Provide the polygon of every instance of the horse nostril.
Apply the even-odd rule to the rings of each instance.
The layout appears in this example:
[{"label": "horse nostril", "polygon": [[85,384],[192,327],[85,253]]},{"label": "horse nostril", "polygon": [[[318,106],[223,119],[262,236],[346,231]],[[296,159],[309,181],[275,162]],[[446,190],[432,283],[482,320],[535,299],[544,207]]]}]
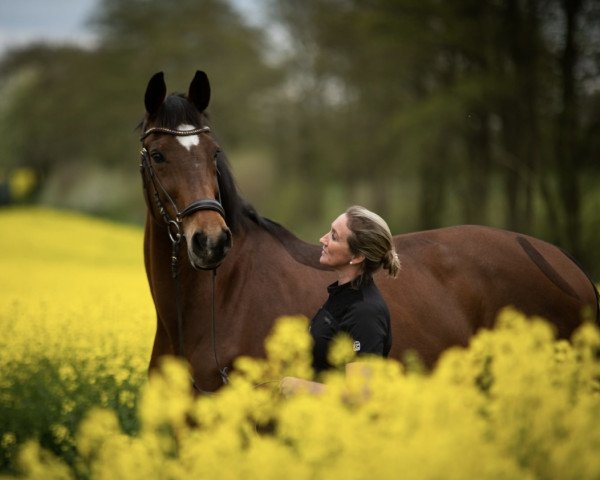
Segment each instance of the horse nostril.
[{"label": "horse nostril", "polygon": [[204,232],[200,231],[194,234],[192,240],[193,249],[197,254],[201,254],[206,251],[207,248],[208,238]]},{"label": "horse nostril", "polygon": [[231,241],[231,234],[228,228],[224,228],[217,237],[214,252],[218,257],[223,258],[227,255],[228,252],[231,247],[232,242]]},{"label": "horse nostril", "polygon": [[227,248],[231,247],[232,243],[232,237],[231,232],[228,228],[224,228],[221,233],[219,241]]}]

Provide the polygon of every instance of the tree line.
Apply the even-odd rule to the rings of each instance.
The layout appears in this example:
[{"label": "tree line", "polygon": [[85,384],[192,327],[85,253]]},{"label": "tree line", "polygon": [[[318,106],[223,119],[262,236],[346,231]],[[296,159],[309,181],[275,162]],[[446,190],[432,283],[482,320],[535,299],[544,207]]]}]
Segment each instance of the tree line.
[{"label": "tree line", "polygon": [[206,70],[214,87],[209,110],[225,151],[256,151],[266,158],[271,180],[258,199],[258,207],[292,228],[308,232],[321,227],[349,203],[363,203],[385,216],[396,232],[436,227],[456,223],[482,223],[535,234],[563,246],[591,267],[600,260],[595,248],[600,233],[594,207],[600,200],[593,185],[598,177],[600,126],[600,5],[592,0],[366,0],[264,0],[262,25],[251,24],[225,0],[180,0],[176,6],[157,0],[103,0],[91,23],[100,38],[94,47],[32,45],[6,54],[0,66],[0,129],[0,169],[27,165],[39,171],[46,184],[76,184],[83,169],[93,166],[121,175],[134,170],[131,158],[137,147],[135,127],[141,116],[143,88],[151,74],[164,69],[168,85],[184,91],[196,69]]}]

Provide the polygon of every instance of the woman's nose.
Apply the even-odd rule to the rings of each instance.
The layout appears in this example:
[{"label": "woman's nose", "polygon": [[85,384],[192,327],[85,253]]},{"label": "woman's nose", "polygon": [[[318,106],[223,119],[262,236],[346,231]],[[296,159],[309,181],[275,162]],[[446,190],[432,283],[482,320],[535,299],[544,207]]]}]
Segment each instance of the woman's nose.
[{"label": "woman's nose", "polygon": [[320,243],[324,245],[326,245],[327,241],[327,234],[323,235],[320,239]]}]

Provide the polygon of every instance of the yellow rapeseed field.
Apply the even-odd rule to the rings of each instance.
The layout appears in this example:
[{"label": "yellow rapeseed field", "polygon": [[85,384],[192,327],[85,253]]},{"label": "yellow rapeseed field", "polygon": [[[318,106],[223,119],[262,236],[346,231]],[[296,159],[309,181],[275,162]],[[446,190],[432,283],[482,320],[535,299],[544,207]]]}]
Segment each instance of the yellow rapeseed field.
[{"label": "yellow rapeseed field", "polygon": [[[514,310],[503,311],[496,330],[480,332],[468,349],[454,349],[446,353],[433,373],[404,368],[393,360],[371,359],[369,374],[346,376],[333,370],[327,378],[328,392],[317,397],[304,393],[286,399],[279,394],[277,380],[287,373],[310,377],[310,342],[304,318],[283,318],[267,341],[267,360],[239,359],[231,384],[214,396],[192,397],[186,367],[175,359],[165,359],[161,373],[146,381],[146,367],[153,335],[154,315],[143,271],[140,230],[45,209],[0,210],[0,329],[0,478],[62,479],[79,478],[102,479],[340,479],[600,479],[600,360],[600,331],[589,323],[579,330],[571,343],[555,340],[551,328],[541,319],[528,319]],[[331,355],[340,363],[352,354],[348,340],[341,338]]]},{"label": "yellow rapeseed field", "polygon": [[124,425],[131,430],[137,428],[134,405],[141,385],[146,379],[147,362],[153,338],[153,308],[144,274],[141,229],[121,226],[73,214],[62,213],[48,209],[7,209],[0,212],[0,423],[2,431],[0,442],[0,465],[6,470],[14,467],[14,455],[20,444],[33,437],[71,462],[75,457],[73,434],[84,413],[93,406],[110,408],[118,412]]}]

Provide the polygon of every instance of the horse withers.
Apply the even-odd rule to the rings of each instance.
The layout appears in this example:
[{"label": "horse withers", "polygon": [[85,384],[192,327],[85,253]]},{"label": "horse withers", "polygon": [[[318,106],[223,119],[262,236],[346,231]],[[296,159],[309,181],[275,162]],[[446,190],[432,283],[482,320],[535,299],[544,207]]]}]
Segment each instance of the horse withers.
[{"label": "horse withers", "polygon": [[[186,95],[167,95],[162,72],[151,77],[145,93],[146,114],[142,126],[141,170],[147,207],[144,243],[145,266],[157,316],[157,327],[149,368],[154,368],[160,356],[177,354],[189,361],[197,390],[215,391],[226,378],[226,370],[239,355],[264,356],[263,341],[279,316],[301,314],[310,318],[326,299],[326,288],[336,277],[319,264],[320,246],[303,242],[280,225],[258,214],[239,194],[227,160],[211,132],[205,112],[210,100],[210,86],[206,73],[197,71]],[[598,319],[598,300],[595,286],[573,260],[555,246],[525,235],[481,226],[459,226],[395,236],[395,245],[403,266],[396,280],[375,276],[391,312],[393,343],[390,355],[401,360],[408,351],[414,351],[427,366],[432,366],[443,350],[455,345],[466,345],[479,328],[492,327],[499,310],[510,304],[529,315],[541,315],[553,324],[559,337],[568,338],[581,323],[584,309],[591,310]]]}]

